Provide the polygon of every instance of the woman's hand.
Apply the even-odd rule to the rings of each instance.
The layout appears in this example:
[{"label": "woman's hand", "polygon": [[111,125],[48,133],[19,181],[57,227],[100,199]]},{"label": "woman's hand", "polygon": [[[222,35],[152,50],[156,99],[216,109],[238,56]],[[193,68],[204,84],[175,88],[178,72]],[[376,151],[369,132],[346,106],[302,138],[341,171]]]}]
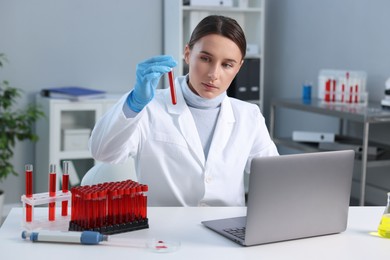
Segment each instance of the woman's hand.
[{"label": "woman's hand", "polygon": [[161,55],[146,60],[138,64],[136,70],[136,83],[133,90],[129,95],[127,99],[127,103],[132,110],[136,112],[139,112],[153,99],[155,90],[162,75],[172,70],[177,64],[173,57],[166,55]]}]

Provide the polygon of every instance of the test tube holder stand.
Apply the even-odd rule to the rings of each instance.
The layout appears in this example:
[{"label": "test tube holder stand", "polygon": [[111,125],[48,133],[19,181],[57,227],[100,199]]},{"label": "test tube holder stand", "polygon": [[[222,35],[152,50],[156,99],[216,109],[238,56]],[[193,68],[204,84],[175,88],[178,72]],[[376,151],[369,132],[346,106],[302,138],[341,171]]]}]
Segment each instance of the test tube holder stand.
[{"label": "test tube holder stand", "polygon": [[[48,216],[44,217],[34,217],[34,207],[36,206],[43,205],[55,202],[57,206],[58,203],[64,201],[68,201],[68,207],[72,206],[71,205],[71,191],[65,192],[61,191],[57,191],[55,196],[50,197],[48,192],[40,193],[36,193],[31,197],[26,197],[26,195],[21,195],[21,200],[23,204],[23,218],[22,225],[25,229],[30,230],[42,229],[51,230],[67,231],[68,229],[70,218],[70,212],[68,212],[67,216],[61,216],[61,214],[56,214],[56,217],[54,221],[49,221]],[[32,221],[27,223],[26,218],[26,205],[30,205],[32,209]],[[56,208],[56,212],[61,212],[60,208]]]}]

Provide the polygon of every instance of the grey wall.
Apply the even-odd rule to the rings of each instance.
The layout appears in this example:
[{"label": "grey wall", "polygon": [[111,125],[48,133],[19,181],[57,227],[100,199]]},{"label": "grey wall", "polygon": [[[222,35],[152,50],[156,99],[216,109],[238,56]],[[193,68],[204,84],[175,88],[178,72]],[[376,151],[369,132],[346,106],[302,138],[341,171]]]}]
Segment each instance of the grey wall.
[{"label": "grey wall", "polygon": [[[390,21],[389,17],[390,1],[385,0],[269,0],[267,7],[267,31],[266,44],[265,87],[266,97],[264,114],[269,115],[269,107],[271,98],[286,98],[301,97],[301,85],[307,79],[314,83],[314,95],[317,94],[317,79],[320,69],[359,70],[367,71],[367,86],[370,99],[378,101],[383,98],[386,79],[390,77]],[[276,132],[278,136],[290,136],[293,130],[323,131],[338,132],[337,120],[333,118],[291,111],[281,111],[276,121]],[[389,168],[381,169],[371,168],[368,173],[367,182],[383,191],[390,191],[390,181]],[[390,143],[390,124],[370,127],[372,139]],[[352,136],[362,137],[362,125],[349,125],[349,131]],[[381,203],[386,203],[386,197],[381,198],[371,198],[371,200]],[[297,152],[280,147],[280,153]]]},{"label": "grey wall", "polygon": [[[131,89],[135,78],[135,67],[137,62],[153,55],[162,54],[162,1],[156,0],[131,1],[127,0],[33,0],[0,0],[0,53],[6,53],[9,62],[4,69],[0,70],[0,80],[6,79],[14,86],[21,88],[25,91],[27,97],[19,105],[24,106],[28,101],[32,101],[35,94],[42,88],[66,85],[77,85],[121,93]],[[20,195],[24,193],[24,178],[12,176],[0,185],[0,189],[6,189],[6,203],[20,202]],[[34,150],[32,144],[26,142],[16,145],[14,163],[18,172],[23,173],[24,163],[34,163]]]},{"label": "grey wall", "polygon": [[[133,1],[127,0],[34,0],[0,0],[0,52],[5,52],[10,62],[0,73],[0,80],[5,79],[26,91],[28,100],[22,100],[21,105],[33,100],[33,96],[42,88],[60,85],[79,85],[118,92],[123,92],[131,88],[134,80],[136,63],[140,60],[162,52],[162,1],[156,0]],[[265,116],[268,121],[270,99],[277,97],[300,97],[302,81],[311,80],[316,83],[319,70],[324,68],[358,70],[365,70],[368,74],[368,89],[371,99],[378,100],[382,98],[386,78],[390,77],[390,47],[389,20],[390,0],[269,0],[267,4],[265,87]],[[335,131],[339,128],[335,119],[308,115],[304,117],[292,112],[285,112],[278,118],[277,131],[279,135],[290,135],[293,130],[314,127],[315,129],[325,131]],[[6,202],[20,202],[20,195],[24,192],[23,183],[25,178],[10,176],[0,187],[7,192]],[[25,162],[34,162],[33,144],[24,143],[17,146],[14,161],[17,169],[22,173]],[[372,175],[390,190],[390,185],[386,170],[379,171],[369,175],[368,182],[373,182]],[[389,127],[372,127],[373,137],[379,139],[388,138]],[[357,135],[361,134],[360,126],[352,126],[351,131]],[[291,152],[280,148],[282,153]]]}]

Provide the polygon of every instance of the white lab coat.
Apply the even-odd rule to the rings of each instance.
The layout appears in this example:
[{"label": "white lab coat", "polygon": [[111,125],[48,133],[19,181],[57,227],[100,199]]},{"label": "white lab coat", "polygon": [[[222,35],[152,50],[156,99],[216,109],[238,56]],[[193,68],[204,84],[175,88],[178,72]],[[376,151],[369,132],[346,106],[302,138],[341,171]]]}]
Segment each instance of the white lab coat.
[{"label": "white lab coat", "polygon": [[128,94],[124,95],[113,108],[108,111],[97,123],[92,133],[90,141],[90,149],[95,160],[113,163],[120,163],[126,161],[129,156],[134,156],[138,181],[149,186],[148,197],[148,206],[241,206],[245,205],[243,177],[244,171],[249,172],[251,159],[258,156],[267,156],[278,155],[275,145],[270,138],[264,119],[257,105],[227,97],[222,101],[221,108],[207,160],[204,155],[202,146],[193,117],[184,99],[181,89],[177,84],[183,84],[185,77],[176,78],[177,105],[171,103],[169,89],[156,90],[155,98],[134,118],[126,118],[123,109]]}]

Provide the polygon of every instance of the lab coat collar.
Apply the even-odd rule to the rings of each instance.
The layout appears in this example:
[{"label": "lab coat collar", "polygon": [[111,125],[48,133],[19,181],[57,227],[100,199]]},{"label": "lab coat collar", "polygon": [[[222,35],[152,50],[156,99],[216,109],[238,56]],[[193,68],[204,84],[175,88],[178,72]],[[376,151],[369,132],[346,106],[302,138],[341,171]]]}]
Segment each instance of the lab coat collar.
[{"label": "lab coat collar", "polygon": [[195,123],[191,113],[186,103],[180,86],[182,80],[185,80],[185,77],[179,77],[175,79],[177,105],[172,104],[170,95],[170,91],[165,91],[165,100],[169,100],[169,102],[165,102],[167,111],[172,115],[173,121],[185,139],[189,148],[194,152],[196,158],[203,168],[205,164],[205,157],[203,149]]},{"label": "lab coat collar", "polygon": [[230,99],[226,96],[222,102],[221,107],[220,114],[218,118],[212,141],[208,155],[207,162],[212,162],[216,160],[211,157],[221,154],[225,148],[228,141],[232,134],[233,129],[235,124],[235,119],[233,111],[231,104]]}]

